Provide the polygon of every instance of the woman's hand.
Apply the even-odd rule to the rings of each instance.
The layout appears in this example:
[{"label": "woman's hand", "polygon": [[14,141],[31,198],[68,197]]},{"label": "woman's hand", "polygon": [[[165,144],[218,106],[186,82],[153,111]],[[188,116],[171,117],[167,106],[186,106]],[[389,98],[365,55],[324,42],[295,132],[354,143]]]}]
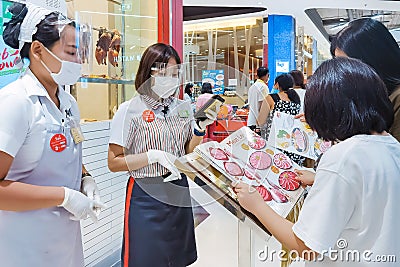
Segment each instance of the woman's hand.
[{"label": "woman's hand", "polygon": [[294,119],[300,119],[301,122],[306,122],[304,113],[300,113],[300,114],[294,116]]},{"label": "woman's hand", "polygon": [[303,187],[308,186],[312,186],[314,182],[315,178],[315,173],[311,171],[305,170],[297,170],[295,169],[294,171],[297,175],[297,181],[298,179],[301,183],[301,184]]},{"label": "woman's hand", "polygon": [[234,190],[237,194],[238,200],[240,205],[245,209],[252,213],[254,213],[260,205],[265,205],[265,203],[263,199],[256,189],[252,186],[242,182],[239,182],[235,184],[231,184],[234,186]]}]

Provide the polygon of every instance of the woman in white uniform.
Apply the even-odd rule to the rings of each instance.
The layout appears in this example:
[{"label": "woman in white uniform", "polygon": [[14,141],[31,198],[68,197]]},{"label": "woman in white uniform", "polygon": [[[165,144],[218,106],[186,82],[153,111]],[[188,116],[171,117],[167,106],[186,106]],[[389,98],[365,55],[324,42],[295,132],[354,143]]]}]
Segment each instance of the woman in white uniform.
[{"label": "woman in white uniform", "polygon": [[79,131],[79,113],[76,101],[59,86],[75,83],[80,75],[80,67],[75,40],[75,28],[69,22],[60,20],[60,14],[32,5],[15,4],[9,9],[13,16],[10,22],[6,24],[4,37],[5,43],[16,49],[20,48],[21,57],[29,58],[30,65],[25,74],[16,81],[3,88],[0,92],[0,113],[2,117],[0,123],[0,265],[9,267],[44,266],[80,267],[84,265],[80,226],[79,220],[89,216],[96,220],[96,208],[101,208],[97,187],[93,179],[88,174],[83,175],[81,140],[81,135],[72,136],[71,131]]},{"label": "woman in white uniform", "polygon": [[178,66],[180,59],[176,51],[169,45],[158,43],[147,48],[143,55],[136,75],[135,84],[139,94],[120,106],[112,121],[109,145],[108,163],[110,171],[129,171],[130,176],[127,187],[125,215],[124,236],[122,255],[122,263],[124,267],[149,266],[159,266],[182,267],[192,264],[197,258],[194,234],[193,217],[187,179],[173,164],[176,158],[193,151],[194,147],[200,143],[205,133],[206,126],[214,122],[218,111],[207,114],[208,119],[194,124],[192,110],[189,102],[175,98],[179,83],[179,75]]}]

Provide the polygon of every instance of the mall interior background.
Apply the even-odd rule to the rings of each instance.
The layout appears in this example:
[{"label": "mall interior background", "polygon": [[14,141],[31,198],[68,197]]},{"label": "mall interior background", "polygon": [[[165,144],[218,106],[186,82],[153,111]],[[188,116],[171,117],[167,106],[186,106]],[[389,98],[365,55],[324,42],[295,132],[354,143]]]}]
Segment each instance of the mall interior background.
[{"label": "mall interior background", "polygon": [[[285,0],[278,1],[266,0],[205,0],[201,1],[187,0],[103,0],[92,1],[67,0],[68,15],[91,26],[93,40],[90,60],[85,63],[84,74],[79,83],[67,89],[76,97],[80,109],[86,140],[84,146],[84,161],[87,168],[96,178],[104,201],[109,207],[102,213],[99,224],[93,224],[87,220],[83,222],[85,257],[85,266],[111,266],[118,263],[121,245],[126,175],[122,173],[112,174],[107,167],[107,144],[111,119],[121,103],[131,98],[136,93],[133,84],[140,57],[146,47],[158,41],[167,42],[176,47],[185,63],[185,82],[194,83],[197,89],[202,85],[203,70],[224,69],[224,82],[225,100],[240,107],[246,98],[246,91],[256,77],[256,68],[266,66],[273,70],[269,88],[278,71],[276,67],[277,62],[285,62],[283,69],[289,71],[293,69],[301,70],[307,78],[321,62],[329,58],[329,37],[335,34],[351,20],[362,17],[370,17],[382,21],[391,31],[394,37],[400,42],[400,5],[398,1],[356,0],[350,2],[345,0],[327,1],[303,0],[299,1]],[[196,229],[198,239],[199,259],[195,266],[237,266],[251,257],[238,250],[240,236],[254,235],[240,228],[238,220],[216,204],[204,208],[210,216]],[[122,35],[122,48],[118,56],[118,66],[98,64],[94,58],[95,47],[101,28],[111,33],[115,28]],[[0,71],[2,82],[14,80],[17,74],[9,63],[15,52],[0,41],[1,54]],[[2,21],[8,20],[7,7],[11,1],[1,0]],[[282,19],[286,21],[280,28],[270,26],[272,19]],[[286,48],[281,54],[273,47],[285,42]],[[249,241],[246,236],[248,250],[259,242],[253,238]],[[282,39],[281,32],[292,33]],[[231,236],[228,243],[224,242],[226,236]],[[200,194],[197,198],[208,198]]]}]

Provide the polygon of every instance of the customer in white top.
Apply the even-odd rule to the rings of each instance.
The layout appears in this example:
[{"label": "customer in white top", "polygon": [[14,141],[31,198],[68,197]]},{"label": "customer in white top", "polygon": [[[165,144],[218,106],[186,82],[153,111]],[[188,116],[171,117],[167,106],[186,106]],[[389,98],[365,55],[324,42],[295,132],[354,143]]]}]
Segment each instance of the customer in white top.
[{"label": "customer in white top", "polygon": [[249,88],[248,93],[248,99],[249,113],[247,121],[247,127],[248,125],[253,131],[259,123],[257,123],[257,118],[263,101],[268,94],[268,88],[267,83],[269,79],[269,72],[268,68],[264,67],[257,68],[257,74],[258,78],[254,84]]},{"label": "customer in white top", "polygon": [[62,17],[60,13],[51,11],[32,5],[15,4],[8,8],[13,17],[6,25],[4,38],[5,43],[16,49],[20,48],[21,57],[29,57],[30,67],[23,76],[0,91],[0,151],[0,265],[14,267],[36,266],[47,267],[53,266],[74,267],[84,267],[80,220],[90,216],[96,221],[95,207],[104,207],[99,201],[99,193],[93,178],[86,174],[82,164],[82,134],[72,135],[80,132],[79,123],[80,116],[76,100],[59,86],[75,83],[80,76],[80,60],[76,43],[76,31],[73,23]]},{"label": "customer in white top", "polygon": [[300,113],[303,113],[304,111],[304,97],[306,92],[305,87],[304,80],[304,76],[302,72],[298,70],[293,70],[288,73],[293,77],[294,83],[293,89],[295,89],[295,92],[299,95],[300,99]]},{"label": "customer in white top", "polygon": [[322,63],[310,80],[305,99],[305,117],[310,126],[325,140],[341,140],[323,155],[317,168],[315,181],[301,210],[298,221],[294,224],[279,216],[266,204],[258,193],[249,193],[249,187],[244,184],[237,185],[238,199],[242,206],[256,215],[271,233],[289,249],[297,251],[299,255],[308,260],[305,266],[399,266],[393,259],[378,264],[379,260],[388,259],[393,254],[399,260],[400,244],[400,229],[398,225],[400,218],[400,144],[394,137],[387,133],[394,117],[391,103],[387,95],[385,85],[373,69],[359,60],[347,58],[336,58]]}]

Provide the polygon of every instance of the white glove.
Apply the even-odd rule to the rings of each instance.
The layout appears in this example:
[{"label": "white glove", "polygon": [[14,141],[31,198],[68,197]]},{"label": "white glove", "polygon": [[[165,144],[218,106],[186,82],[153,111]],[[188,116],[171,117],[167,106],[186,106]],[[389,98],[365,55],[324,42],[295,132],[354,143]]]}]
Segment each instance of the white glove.
[{"label": "white glove", "polygon": [[92,220],[93,222],[97,222],[98,218],[93,208],[105,208],[105,205],[99,201],[93,200],[87,197],[80,192],[66,187],[64,187],[64,199],[60,207],[63,207],[72,214],[70,217],[71,220],[80,220],[85,219],[88,215]]},{"label": "white glove", "polygon": [[174,163],[177,158],[177,157],[167,152],[159,150],[155,150],[151,149],[152,150],[147,151],[148,162],[149,164],[158,163],[160,164],[171,172],[169,176],[164,179],[164,182],[167,182],[179,179],[181,179],[180,173],[178,169],[174,166]]},{"label": "white glove", "polygon": [[218,112],[219,112],[220,106],[216,106],[216,111],[211,110],[207,110],[206,114],[205,114],[207,117],[207,119],[201,121],[199,120],[198,119],[195,123],[195,129],[198,131],[203,132],[206,130],[206,126],[207,126],[211,124],[216,120]]},{"label": "white glove", "polygon": [[[82,178],[81,187],[81,192],[89,198],[89,199],[101,202],[100,197],[100,193],[97,185],[95,181],[92,176],[89,175]],[[99,216],[101,209],[99,208],[95,208],[95,212],[97,217]]]}]

